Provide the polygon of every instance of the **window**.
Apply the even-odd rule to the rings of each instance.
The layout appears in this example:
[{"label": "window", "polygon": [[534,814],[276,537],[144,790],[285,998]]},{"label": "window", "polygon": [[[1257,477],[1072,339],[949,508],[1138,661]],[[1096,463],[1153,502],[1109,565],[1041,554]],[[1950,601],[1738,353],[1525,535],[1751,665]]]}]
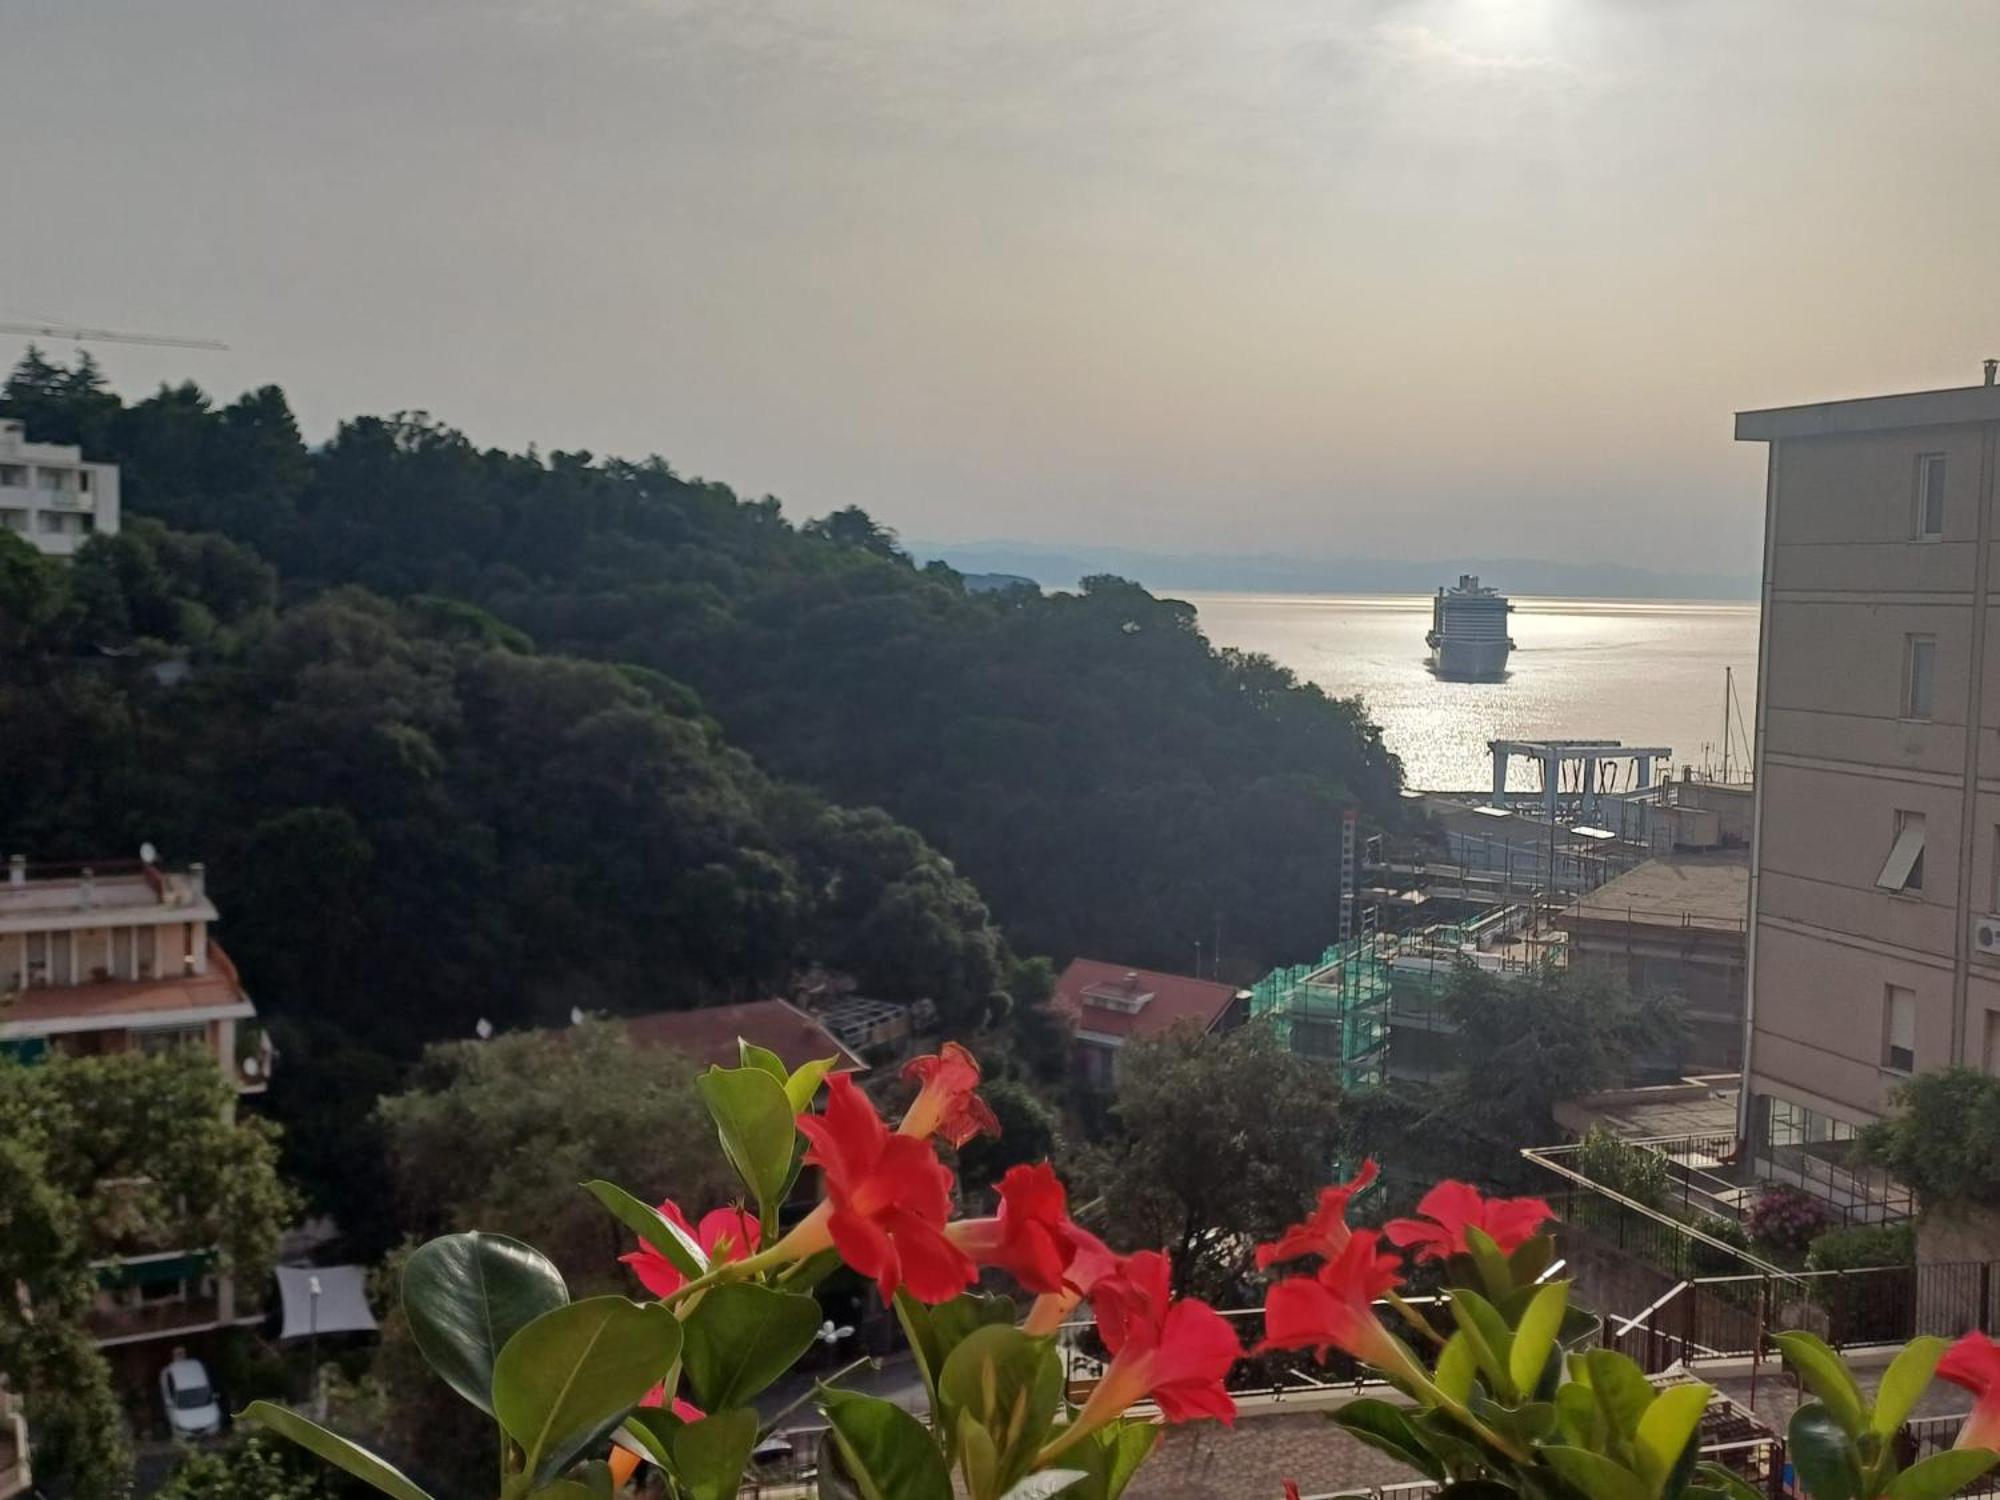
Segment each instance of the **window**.
[{"label": "window", "polygon": [[0,464],[0,486],[24,488],[28,487],[28,471],[26,466],[13,464]]},{"label": "window", "polygon": [[1944,454],[1923,454],[1918,457],[1913,534],[1918,539],[1937,539],[1943,535],[1946,462]]},{"label": "window", "polygon": [[1891,1070],[1903,1073],[1913,1073],[1915,1068],[1916,1000],[1915,991],[1907,988],[1891,985],[1885,987],[1885,1036],[1884,1065]]},{"label": "window", "polygon": [[1876,882],[1879,888],[1897,892],[1920,892],[1923,884],[1923,858],[1925,843],[1925,822],[1923,814],[1899,810],[1895,815],[1894,837],[1887,857]]},{"label": "window", "polygon": [[142,1052],[152,1055],[172,1052],[187,1048],[205,1048],[207,1044],[207,1027],[201,1023],[135,1029],[132,1034]]},{"label": "window", "polygon": [[[87,470],[79,470],[75,475],[77,491],[82,494],[88,494],[91,489],[91,473]],[[1938,462],[1941,480],[1943,459],[1939,457]]]},{"label": "window", "polygon": [[28,511],[17,508],[0,508],[0,529],[22,534],[28,530]]},{"label": "window", "polygon": [[1903,717],[1914,720],[1928,720],[1933,716],[1936,640],[1933,635],[1908,635],[1906,639]]}]

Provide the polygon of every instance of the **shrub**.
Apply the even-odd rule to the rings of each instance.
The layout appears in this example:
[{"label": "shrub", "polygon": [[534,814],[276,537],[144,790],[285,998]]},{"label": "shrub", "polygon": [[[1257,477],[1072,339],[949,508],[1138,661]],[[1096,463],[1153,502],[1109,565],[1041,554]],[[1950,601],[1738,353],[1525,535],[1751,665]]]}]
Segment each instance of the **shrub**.
[{"label": "shrub", "polygon": [[1828,1230],[1811,1240],[1807,1260],[1808,1269],[1820,1271],[1838,1271],[1914,1264],[1916,1248],[1913,1225],[1904,1223],[1892,1225],[1868,1225]]},{"label": "shrub", "polygon": [[1573,1157],[1575,1169],[1598,1184],[1646,1206],[1660,1209],[1671,1196],[1670,1176],[1665,1159],[1657,1153],[1629,1143],[1602,1126],[1592,1126]]},{"label": "shrub", "polygon": [[1814,1238],[1829,1228],[1831,1213],[1821,1201],[1795,1188],[1779,1186],[1765,1191],[1752,1206],[1747,1217],[1747,1226],[1752,1240],[1781,1250],[1797,1252],[1805,1250]]}]

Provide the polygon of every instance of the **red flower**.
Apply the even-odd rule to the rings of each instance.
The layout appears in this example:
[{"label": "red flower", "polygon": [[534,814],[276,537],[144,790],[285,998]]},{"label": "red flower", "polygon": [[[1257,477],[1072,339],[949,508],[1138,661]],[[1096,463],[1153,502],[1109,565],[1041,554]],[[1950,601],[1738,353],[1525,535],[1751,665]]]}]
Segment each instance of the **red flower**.
[{"label": "red flower", "polygon": [[[689,1225],[682,1212],[671,1199],[658,1204],[659,1213],[695,1239],[711,1263],[744,1259],[758,1248],[762,1231],[757,1218],[738,1207],[717,1208],[703,1217],[698,1228]],[[656,1297],[665,1298],[680,1288],[687,1278],[673,1262],[652,1246],[642,1242],[637,1250],[619,1257],[620,1262],[631,1266],[640,1281]]]},{"label": "red flower", "polygon": [[1074,1254],[1063,1274],[1060,1288],[1038,1296],[1023,1324],[1024,1331],[1036,1336],[1044,1336],[1056,1332],[1068,1316],[1101,1279],[1118,1271],[1123,1260],[1093,1234],[1071,1221],[1064,1226]]},{"label": "red flower", "polygon": [[1441,1260],[1468,1251],[1466,1231],[1476,1227],[1493,1240],[1503,1254],[1509,1254],[1535,1235],[1543,1223],[1555,1216],[1547,1203],[1539,1198],[1487,1199],[1468,1183],[1450,1180],[1436,1184],[1417,1205],[1423,1219],[1394,1219],[1384,1226],[1389,1240],[1400,1247],[1416,1249],[1417,1260]]},{"label": "red flower", "polygon": [[922,1086],[900,1126],[901,1133],[923,1139],[937,1133],[955,1148],[982,1132],[998,1137],[1001,1128],[991,1110],[975,1091],[981,1080],[981,1068],[972,1053],[957,1042],[946,1042],[939,1053],[916,1058],[904,1065],[901,1078],[920,1081]]},{"label": "red flower", "polygon": [[1151,1396],[1170,1423],[1212,1417],[1231,1423],[1236,1406],[1223,1385],[1224,1378],[1243,1351],[1235,1331],[1212,1307],[1196,1299],[1171,1300],[1169,1262],[1164,1255],[1149,1250],[1126,1257],[1117,1269],[1097,1279],[1090,1294],[1101,1338],[1114,1358],[1074,1423],[1086,1431],[1114,1419],[1135,1402]]},{"label": "red flower", "polygon": [[1387,1332],[1374,1311],[1373,1302],[1395,1287],[1399,1279],[1399,1260],[1380,1251],[1380,1236],[1373,1230],[1353,1231],[1343,1249],[1314,1275],[1289,1277],[1268,1289],[1265,1307],[1265,1337],[1257,1350],[1314,1348],[1323,1360],[1328,1348],[1338,1348],[1364,1362],[1394,1373],[1406,1373],[1414,1358]]},{"label": "red flower", "polygon": [[1273,1264],[1313,1255],[1331,1259],[1343,1249],[1351,1234],[1344,1217],[1349,1202],[1374,1182],[1378,1173],[1377,1164],[1372,1158],[1364,1161],[1357,1175],[1347,1183],[1322,1189],[1316,1210],[1308,1219],[1287,1229],[1277,1241],[1259,1245],[1256,1252],[1256,1266],[1265,1270]]},{"label": "red flower", "polygon": [[[830,1213],[824,1222],[825,1233],[849,1266],[876,1281],[886,1303],[901,1285],[926,1304],[949,1300],[977,1278],[974,1262],[943,1233],[951,1205],[952,1175],[925,1141],[911,1134],[890,1134],[872,1105],[844,1073],[829,1078],[825,1115],[801,1115],[797,1126],[810,1143],[804,1161],[824,1170]],[[810,1252],[809,1235],[792,1246],[802,1254]]]},{"label": "red flower", "polygon": [[1284,1500],[1301,1500],[1299,1488],[1295,1480],[1286,1479],[1281,1481],[1282,1485]]},{"label": "red flower", "polygon": [[956,1222],[947,1228],[948,1237],[979,1264],[1007,1269],[1025,1289],[1042,1295],[1062,1292],[1067,1269],[1078,1254],[1077,1231],[1068,1221],[1066,1191],[1050,1165],[1045,1162],[1034,1165],[1016,1165],[1008,1170],[999,1184],[1000,1204],[997,1216]]},{"label": "red flower", "polygon": [[1960,1429],[1954,1447],[2000,1450],[2000,1345],[1982,1332],[1976,1331],[1966,1333],[1947,1350],[1936,1367],[1936,1375],[1975,1394],[1975,1407]]}]

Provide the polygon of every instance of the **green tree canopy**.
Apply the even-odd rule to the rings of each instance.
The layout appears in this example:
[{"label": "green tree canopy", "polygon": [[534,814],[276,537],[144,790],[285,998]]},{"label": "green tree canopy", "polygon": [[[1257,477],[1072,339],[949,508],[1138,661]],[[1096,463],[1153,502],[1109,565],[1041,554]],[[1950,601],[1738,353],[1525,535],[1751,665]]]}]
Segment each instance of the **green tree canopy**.
[{"label": "green tree canopy", "polygon": [[1259,1024],[1222,1036],[1183,1026],[1159,1039],[1131,1044],[1121,1050],[1113,1113],[1117,1135],[1090,1159],[1084,1174],[1097,1223],[1116,1226],[1117,1249],[1166,1248],[1172,1260],[1178,1290],[1225,1304],[1248,1269],[1256,1241],[1270,1239],[1308,1210],[1318,1189],[1332,1180],[1343,1137],[1343,1094],[1333,1070],[1290,1052]]},{"label": "green tree canopy", "polygon": [[1898,1086],[1892,1096],[1895,1114],[1864,1129],[1861,1138],[1863,1153],[1916,1192],[1924,1208],[2000,1208],[2000,1079],[1965,1066],[1926,1071]]}]

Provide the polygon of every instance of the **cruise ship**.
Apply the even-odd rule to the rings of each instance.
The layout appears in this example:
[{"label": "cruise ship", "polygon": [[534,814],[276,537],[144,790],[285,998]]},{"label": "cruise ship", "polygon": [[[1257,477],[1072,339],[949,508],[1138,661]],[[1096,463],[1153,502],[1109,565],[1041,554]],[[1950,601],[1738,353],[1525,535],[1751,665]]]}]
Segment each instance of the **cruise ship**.
[{"label": "cruise ship", "polygon": [[1439,588],[1433,602],[1433,625],[1425,640],[1431,649],[1430,666],[1436,677],[1457,680],[1495,680],[1504,676],[1513,643],[1508,632],[1509,601],[1494,588],[1482,587],[1476,575],[1461,575],[1455,588]]}]

